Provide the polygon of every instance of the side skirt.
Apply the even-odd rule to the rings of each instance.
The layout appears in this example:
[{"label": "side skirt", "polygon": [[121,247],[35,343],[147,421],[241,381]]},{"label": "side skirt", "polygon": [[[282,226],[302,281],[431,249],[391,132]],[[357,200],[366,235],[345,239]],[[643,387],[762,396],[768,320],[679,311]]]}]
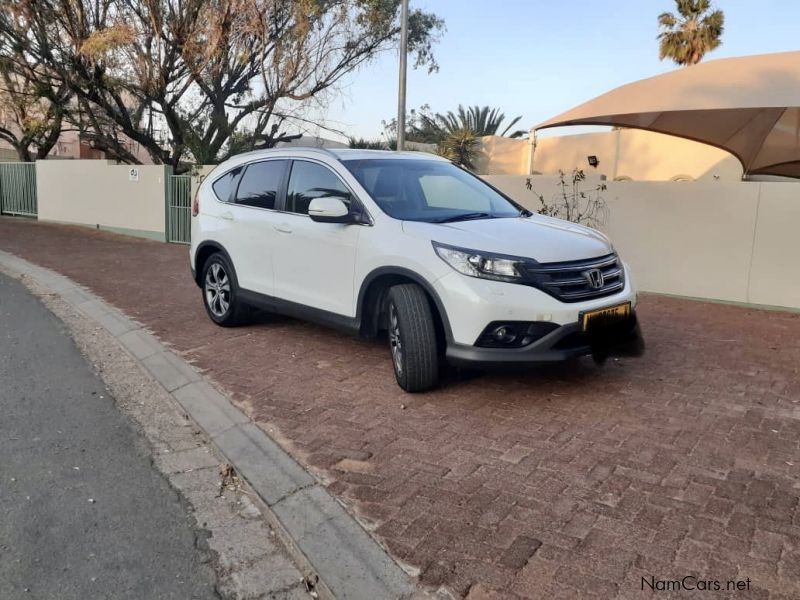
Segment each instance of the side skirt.
[{"label": "side skirt", "polygon": [[315,308],[245,289],[239,289],[239,295],[243,302],[254,307],[270,312],[277,313],[332,328],[353,335],[360,335],[360,317],[350,317]]}]

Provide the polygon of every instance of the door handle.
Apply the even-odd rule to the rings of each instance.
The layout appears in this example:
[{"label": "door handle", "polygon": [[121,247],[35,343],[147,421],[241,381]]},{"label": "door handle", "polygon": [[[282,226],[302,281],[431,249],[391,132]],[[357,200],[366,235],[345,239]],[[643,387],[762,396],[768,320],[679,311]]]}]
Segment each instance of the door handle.
[{"label": "door handle", "polygon": [[227,211],[220,214],[220,218],[227,220],[234,220],[233,212]]},{"label": "door handle", "polygon": [[292,229],[290,225],[287,223],[281,223],[274,226],[275,230],[279,232],[288,233],[292,233]]}]

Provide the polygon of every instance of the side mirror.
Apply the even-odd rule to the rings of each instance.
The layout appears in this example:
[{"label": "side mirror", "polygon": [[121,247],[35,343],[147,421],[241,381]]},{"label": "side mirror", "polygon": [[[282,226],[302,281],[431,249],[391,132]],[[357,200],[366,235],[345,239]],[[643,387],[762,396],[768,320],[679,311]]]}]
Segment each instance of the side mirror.
[{"label": "side mirror", "polygon": [[310,202],[308,212],[310,218],[316,222],[331,223],[351,223],[355,221],[354,215],[350,214],[350,210],[344,198],[330,196],[312,199]]}]

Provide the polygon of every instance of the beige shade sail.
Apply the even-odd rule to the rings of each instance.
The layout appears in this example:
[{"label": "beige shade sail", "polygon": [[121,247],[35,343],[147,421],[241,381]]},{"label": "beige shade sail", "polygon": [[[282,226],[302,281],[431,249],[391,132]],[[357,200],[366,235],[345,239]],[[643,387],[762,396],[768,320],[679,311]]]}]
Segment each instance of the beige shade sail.
[{"label": "beige shade sail", "polygon": [[735,155],[743,165],[745,174],[764,174],[800,177],[800,51],[714,60],[624,85],[538,125],[534,129],[573,125],[605,125],[638,128],[677,136],[716,146]]}]

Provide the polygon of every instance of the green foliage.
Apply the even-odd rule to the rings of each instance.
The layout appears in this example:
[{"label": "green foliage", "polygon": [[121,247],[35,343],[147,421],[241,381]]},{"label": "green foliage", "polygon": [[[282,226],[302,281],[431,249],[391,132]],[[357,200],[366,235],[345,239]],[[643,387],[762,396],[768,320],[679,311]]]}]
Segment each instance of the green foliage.
[{"label": "green foliage", "polygon": [[[428,73],[438,71],[438,66],[433,51],[433,47],[440,39],[446,28],[444,20],[432,13],[427,13],[419,9],[410,9],[408,17],[408,44],[409,50],[414,56],[414,69],[428,65]],[[355,0],[355,2],[331,2],[331,0],[314,0],[321,4],[330,5],[341,4],[352,4],[360,13],[356,22],[360,26],[365,26],[376,31],[396,34],[399,30],[396,25],[395,19],[399,15],[401,0]],[[325,9],[331,11],[330,6]]]},{"label": "green foliage", "polygon": [[689,66],[699,63],[705,54],[721,46],[721,37],[724,30],[724,13],[720,10],[712,10],[711,0],[676,0],[678,15],[666,12],[658,17],[660,32],[657,38],[660,42],[659,56],[661,60],[668,58],[682,66]]},{"label": "green foliage", "polygon": [[517,116],[503,128],[503,123],[506,117],[498,108],[492,108],[488,106],[471,106],[466,108],[460,104],[455,112],[449,111],[443,114],[437,113],[432,124],[448,134],[467,129],[472,130],[477,137],[498,135],[504,137],[519,138],[527,133],[523,130],[510,131],[521,120],[521,116]]},{"label": "green foliage", "polygon": [[[430,110],[430,106],[426,104],[417,109],[411,108],[406,115],[406,140],[415,142],[436,144],[440,142],[444,136],[440,128],[433,123],[433,115]],[[382,121],[383,131],[383,135],[387,138],[389,146],[394,142],[396,147],[397,129],[397,118]]]},{"label": "green foliage", "polygon": [[[511,130],[521,119],[521,116],[517,116],[504,126],[505,116],[500,109],[487,106],[471,106],[466,108],[460,104],[455,112],[451,111],[444,113],[432,113],[429,105],[425,104],[418,109],[411,109],[406,116],[406,139],[413,142],[440,144],[450,135],[463,130],[471,130],[475,137],[496,135],[517,138],[524,136],[527,132],[523,130]],[[396,137],[397,125],[396,118],[389,121],[383,121],[384,130],[388,135]]]},{"label": "green foliage", "polygon": [[[247,129],[242,129],[232,133],[228,141],[228,151],[232,155],[253,151],[256,145],[256,141],[252,131]],[[204,146],[201,140],[192,140],[191,144],[192,150],[192,154],[197,156],[197,162],[200,164],[210,164],[215,157],[204,155]]]},{"label": "green foliage", "polygon": [[475,169],[475,163],[479,150],[479,142],[473,130],[464,128],[465,129],[459,129],[447,134],[445,138],[437,145],[436,153],[446,158],[459,165],[471,170]]},{"label": "green foliage", "polygon": [[608,188],[604,181],[595,186],[587,188],[585,184],[586,176],[583,170],[574,169],[569,176],[563,171],[559,170],[558,192],[548,201],[540,194],[534,191],[533,178],[526,179],[526,188],[536,194],[541,206],[536,210],[540,214],[588,226],[596,229],[605,225],[608,217],[608,210],[607,205],[601,193]]},{"label": "green foliage", "polygon": [[348,147],[354,149],[386,150],[390,148],[387,143],[381,140],[369,140],[362,137],[356,138],[351,136],[348,140]]},{"label": "green foliage", "polygon": [[439,67],[433,52],[433,45],[439,41],[446,28],[444,20],[431,13],[426,13],[419,9],[409,11],[409,24],[408,43],[415,55],[414,69],[428,65],[428,73],[438,71]]}]

